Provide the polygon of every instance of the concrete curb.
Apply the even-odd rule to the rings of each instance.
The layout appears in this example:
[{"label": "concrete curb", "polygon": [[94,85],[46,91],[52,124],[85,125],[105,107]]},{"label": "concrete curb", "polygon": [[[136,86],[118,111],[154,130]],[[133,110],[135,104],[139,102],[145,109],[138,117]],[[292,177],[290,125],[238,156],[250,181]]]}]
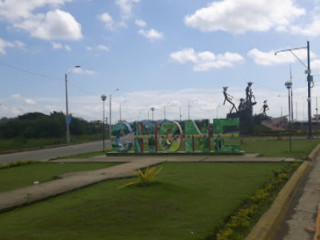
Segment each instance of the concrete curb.
[{"label": "concrete curb", "polygon": [[[265,212],[246,238],[245,240],[271,240],[273,239],[285,217],[289,207],[294,197],[300,183],[307,172],[308,168],[309,170],[310,162],[305,160],[282,189],[267,212]],[[307,156],[311,161],[315,160],[320,151],[320,144]]]}]

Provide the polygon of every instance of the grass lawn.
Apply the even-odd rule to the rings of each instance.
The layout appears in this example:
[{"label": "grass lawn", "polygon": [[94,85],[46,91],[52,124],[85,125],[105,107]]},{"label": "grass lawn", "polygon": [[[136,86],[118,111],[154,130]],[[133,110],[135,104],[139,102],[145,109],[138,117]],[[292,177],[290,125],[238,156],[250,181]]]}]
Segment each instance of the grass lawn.
[{"label": "grass lawn", "polygon": [[62,163],[43,163],[37,162],[31,164],[12,168],[4,169],[0,169],[0,192],[14,189],[30,185],[32,185],[34,181],[39,181],[40,183],[53,180],[58,176],[64,173],[80,171],[94,170],[99,169],[106,168],[117,164],[119,163]]},{"label": "grass lawn", "polygon": [[199,163],[165,163],[160,165],[164,167],[157,177],[158,182],[148,187],[138,187],[118,188],[133,179],[111,180],[83,189],[26,207],[17,209],[0,215],[0,232],[1,240],[23,239],[28,240],[44,239],[49,240],[103,240],[109,239],[116,240],[173,240],[204,239],[216,228],[223,223],[224,219],[235,211],[246,197],[254,193],[256,189],[262,187],[273,175],[272,170],[283,168],[289,164],[281,162],[277,163]]},{"label": "grass lawn", "polygon": [[302,159],[306,159],[309,153],[320,143],[320,139],[314,139],[310,140],[306,139],[292,139],[292,152],[289,151],[289,140],[285,140],[265,139],[266,140],[260,139],[262,140],[244,140],[239,148],[247,153],[261,153],[262,156],[267,157],[290,157]]}]

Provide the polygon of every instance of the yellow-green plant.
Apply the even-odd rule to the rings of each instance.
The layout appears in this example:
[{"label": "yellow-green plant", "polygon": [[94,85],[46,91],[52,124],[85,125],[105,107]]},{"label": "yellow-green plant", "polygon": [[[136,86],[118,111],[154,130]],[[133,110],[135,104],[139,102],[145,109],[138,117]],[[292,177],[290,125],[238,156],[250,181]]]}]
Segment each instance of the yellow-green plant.
[{"label": "yellow-green plant", "polygon": [[152,168],[147,167],[144,171],[140,170],[140,169],[136,171],[131,170],[130,172],[137,176],[137,181],[131,182],[120,187],[127,187],[133,185],[140,185],[144,186],[148,185],[153,181],[155,176],[162,170],[162,167],[157,170],[156,167],[150,167]]}]

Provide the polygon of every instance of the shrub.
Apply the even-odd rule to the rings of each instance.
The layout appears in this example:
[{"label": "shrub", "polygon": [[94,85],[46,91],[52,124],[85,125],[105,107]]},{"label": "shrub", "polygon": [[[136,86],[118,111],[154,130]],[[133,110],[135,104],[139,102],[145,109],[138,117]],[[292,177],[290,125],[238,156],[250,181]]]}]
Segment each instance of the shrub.
[{"label": "shrub", "polygon": [[138,180],[133,182],[131,182],[125,185],[124,185],[120,187],[125,187],[133,185],[139,185],[146,186],[153,182],[154,178],[162,169],[163,168],[159,168],[156,172],[156,168],[154,167],[151,168],[147,167],[144,172],[139,169],[140,170],[135,171],[131,171],[136,177],[137,175]]},{"label": "shrub", "polygon": [[223,226],[221,226],[221,229],[214,231],[218,234],[212,236],[213,238],[208,237],[207,239],[226,240],[239,240],[244,238],[251,228],[269,206],[273,200],[276,194],[282,186],[289,178],[291,175],[299,165],[299,163],[294,163],[283,169],[274,170],[274,177],[263,187],[257,190],[253,195],[248,197],[243,203],[241,207],[232,215],[228,218]]},{"label": "shrub", "polygon": [[35,162],[33,161],[29,160],[31,161],[21,161],[11,162],[5,165],[0,164],[0,170],[3,169],[11,168],[21,166],[31,164]]}]

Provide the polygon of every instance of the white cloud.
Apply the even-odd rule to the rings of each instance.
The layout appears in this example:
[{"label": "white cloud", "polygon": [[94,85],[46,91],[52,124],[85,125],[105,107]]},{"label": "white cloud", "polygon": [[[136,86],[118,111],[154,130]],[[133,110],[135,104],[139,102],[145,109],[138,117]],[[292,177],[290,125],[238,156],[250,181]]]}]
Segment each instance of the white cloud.
[{"label": "white cloud", "polygon": [[70,13],[58,9],[56,10],[47,12],[46,14],[39,14],[30,18],[29,19],[19,23],[15,23],[14,26],[24,30],[30,32],[31,36],[45,40],[78,40],[82,38],[81,26],[74,18]]},{"label": "white cloud", "polygon": [[114,28],[114,22],[113,18],[109,15],[110,14],[106,12],[102,14],[99,16],[100,22],[101,20],[104,24],[106,29],[111,30],[115,29]]},{"label": "white cloud", "polygon": [[163,33],[160,32],[154,29],[151,29],[147,31],[148,30],[146,30],[141,29],[137,32],[141,35],[147,38],[148,39],[152,40],[156,40],[163,39]]},{"label": "white cloud", "polygon": [[[276,56],[275,53],[276,51],[263,52],[257,49],[253,49],[248,52],[248,56],[252,58],[256,64],[260,65],[264,65],[266,66],[279,64],[288,63],[293,63],[297,61],[293,54],[292,54],[288,51],[289,52],[284,52],[278,53]],[[298,50],[294,50],[294,54],[302,61],[305,61],[307,58],[307,50],[305,49],[302,49]],[[312,52],[311,51],[310,56],[311,57],[313,58],[317,56]]]},{"label": "white cloud", "polygon": [[56,50],[63,49],[67,51],[71,51],[71,47],[69,45],[65,45],[60,43],[53,42],[51,43],[53,48],[54,49]]},{"label": "white cloud", "polygon": [[37,102],[29,98],[25,98],[27,99],[24,99],[24,102],[31,105],[37,104],[35,103]]},{"label": "white cloud", "polygon": [[282,30],[292,24],[294,20],[305,14],[305,9],[295,6],[293,0],[284,0],[280,1],[276,0],[247,0],[243,1],[235,0],[225,0],[221,1],[216,1],[204,8],[199,9],[194,13],[185,17],[184,21],[187,26],[193,27],[205,32],[210,31],[220,31],[218,30],[234,33],[243,33],[249,31],[267,31],[271,29],[275,29]]},{"label": "white cloud", "polygon": [[[103,22],[105,26],[106,29],[110,30],[114,30],[115,28],[122,27],[127,27],[127,23],[129,19],[131,19],[133,14],[132,13],[134,5],[135,4],[140,2],[140,0],[117,0],[115,1],[116,5],[120,8],[120,20],[116,22],[108,12],[106,12],[98,16],[99,20]],[[145,22],[141,20],[136,20],[135,22],[136,24],[145,25]]]},{"label": "white cloud", "polygon": [[145,27],[147,25],[145,21],[141,20],[135,20],[135,24],[140,27]]},{"label": "white cloud", "polygon": [[26,1],[16,0],[6,0],[0,2],[0,15],[9,21],[12,22],[23,19],[27,19],[31,17],[33,17],[33,13],[32,13],[35,9],[43,7],[48,5],[56,8],[60,5],[62,5],[67,2],[71,2],[73,0],[30,0]]},{"label": "white cloud", "polygon": [[9,48],[24,48],[25,44],[24,43],[20,41],[16,41],[10,42],[0,38],[0,54],[5,55],[6,53],[6,49]]},{"label": "white cloud", "polygon": [[312,70],[315,71],[320,71],[320,61],[318,58],[317,60],[311,61],[310,65]]},{"label": "white cloud", "polygon": [[77,74],[84,74],[89,75],[93,75],[96,73],[92,70],[89,70],[81,68],[74,68],[72,71]]},{"label": "white cloud", "polygon": [[21,98],[21,94],[17,94],[19,93],[16,94],[12,94],[10,97],[10,98],[17,99]]},{"label": "white cloud", "polygon": [[131,18],[132,14],[132,9],[134,4],[140,2],[140,0],[116,0],[116,4],[120,7],[121,13],[122,23],[125,24],[125,21],[130,18]]},{"label": "white cloud", "polygon": [[14,47],[14,44],[11,42],[6,41],[0,38],[0,54],[4,54],[2,55],[6,54],[6,48],[7,48],[11,47],[10,48]]},{"label": "white cloud", "polygon": [[302,26],[293,26],[290,28],[290,32],[293,34],[307,36],[319,36],[320,34],[320,19],[319,17],[315,17],[312,22],[308,25]]},{"label": "white cloud", "polygon": [[96,47],[100,50],[105,51],[109,51],[109,48],[107,46],[103,45],[99,45]]},{"label": "white cloud", "polygon": [[179,63],[184,64],[188,62],[192,62],[194,64],[193,69],[195,71],[208,71],[212,69],[217,69],[225,67],[231,67],[238,63],[245,61],[242,56],[236,53],[232,53],[228,52],[221,54],[216,55],[210,51],[198,52],[197,54],[193,48],[189,48],[179,51],[175,52],[169,55],[171,60]]},{"label": "white cloud", "polygon": [[[6,20],[16,28],[29,32],[32,37],[39,38],[45,40],[77,40],[82,39],[81,26],[70,13],[57,9],[57,7],[73,0],[30,0],[28,1],[14,0],[8,1],[0,1],[0,17]],[[49,6],[56,9],[45,13],[33,13],[38,9]]]}]

